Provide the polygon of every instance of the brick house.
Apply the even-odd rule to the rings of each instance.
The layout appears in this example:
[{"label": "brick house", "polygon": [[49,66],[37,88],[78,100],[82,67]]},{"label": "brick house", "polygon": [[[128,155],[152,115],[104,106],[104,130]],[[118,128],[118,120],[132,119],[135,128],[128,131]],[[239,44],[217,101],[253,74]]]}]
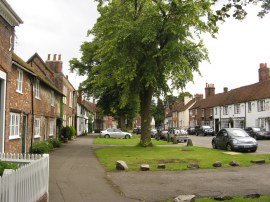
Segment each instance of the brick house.
[{"label": "brick house", "polygon": [[7,131],[6,129],[9,127],[9,103],[11,102],[9,93],[10,83],[10,76],[12,69],[12,54],[14,45],[15,31],[15,27],[23,23],[23,22],[6,1],[2,0],[0,3],[0,97],[1,95],[0,102],[0,153],[5,151]]},{"label": "brick house", "polygon": [[53,72],[53,79],[56,87],[61,90],[61,92],[65,95],[62,102],[63,104],[61,108],[61,113],[63,120],[63,126],[72,126],[76,127],[76,115],[77,97],[75,88],[73,86],[68,79],[68,76],[63,75],[63,66],[62,68],[63,63],[61,60],[61,55],[58,55],[58,58],[56,54],[53,55],[53,59],[51,61],[51,56],[52,55],[48,54],[48,57],[45,63],[48,68]]}]

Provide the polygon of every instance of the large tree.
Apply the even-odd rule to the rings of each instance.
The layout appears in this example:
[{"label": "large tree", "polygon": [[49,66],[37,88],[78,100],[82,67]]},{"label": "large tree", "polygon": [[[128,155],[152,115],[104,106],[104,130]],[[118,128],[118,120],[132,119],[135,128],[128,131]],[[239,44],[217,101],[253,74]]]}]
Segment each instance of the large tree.
[{"label": "large tree", "polygon": [[[70,61],[71,69],[88,76],[87,80],[83,84],[84,90],[98,97],[107,89],[116,85],[121,86],[122,90],[120,97],[122,107],[126,105],[132,97],[139,96],[140,104],[140,113],[142,121],[142,126],[141,145],[146,146],[151,146],[150,126],[151,120],[151,101],[154,94],[158,96],[162,94],[165,95],[173,88],[184,88],[186,83],[193,80],[193,71],[199,72],[199,62],[208,59],[207,51],[204,46],[201,37],[201,33],[208,33],[214,36],[218,29],[216,23],[219,18],[211,8],[213,4],[210,0],[188,0],[184,1],[178,0],[121,0],[103,1],[101,0],[98,9],[100,16],[94,26],[88,33],[93,36],[92,42],[84,42],[81,47],[82,55],[81,60],[73,59]],[[172,81],[170,87],[168,83],[169,78]]]}]

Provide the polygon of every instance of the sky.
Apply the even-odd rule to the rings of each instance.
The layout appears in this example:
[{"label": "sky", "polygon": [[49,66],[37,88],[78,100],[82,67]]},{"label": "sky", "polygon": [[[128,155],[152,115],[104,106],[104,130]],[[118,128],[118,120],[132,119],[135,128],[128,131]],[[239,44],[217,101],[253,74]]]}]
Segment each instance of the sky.
[{"label": "sky", "polygon": [[[75,88],[85,79],[69,72],[69,60],[73,58],[81,58],[80,47],[83,41],[87,41],[91,40],[87,35],[87,31],[93,27],[99,15],[96,8],[97,4],[92,0],[11,0],[7,1],[23,21],[24,23],[16,28],[16,39],[14,52],[26,61],[35,53],[38,53],[45,62],[48,54],[62,54],[64,74],[69,76],[69,79]],[[260,63],[267,63],[270,67],[270,14],[262,19],[256,16],[259,6],[250,6],[247,18],[241,22],[234,19],[230,19],[220,25],[219,33],[216,40],[207,35],[203,38],[206,47],[209,53],[210,63],[206,62],[200,63],[201,77],[196,72],[194,75],[194,83],[189,83],[184,91],[188,91],[193,95],[197,93],[204,94],[206,83],[210,84],[214,84],[216,93],[222,93],[224,87],[228,87],[228,90],[251,84],[258,82],[258,71]]]}]

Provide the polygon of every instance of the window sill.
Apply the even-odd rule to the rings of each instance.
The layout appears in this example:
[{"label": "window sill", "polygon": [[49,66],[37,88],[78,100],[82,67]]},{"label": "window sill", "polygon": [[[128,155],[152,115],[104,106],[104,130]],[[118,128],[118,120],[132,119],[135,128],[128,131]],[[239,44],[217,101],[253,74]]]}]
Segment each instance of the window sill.
[{"label": "window sill", "polygon": [[23,95],[23,92],[19,91],[16,90],[17,93]]},{"label": "window sill", "polygon": [[22,138],[19,136],[9,136],[9,140],[14,140]]},{"label": "window sill", "polygon": [[49,134],[49,137],[53,137],[55,135],[53,134]]},{"label": "window sill", "polygon": [[34,136],[35,139],[40,138],[40,136]]}]

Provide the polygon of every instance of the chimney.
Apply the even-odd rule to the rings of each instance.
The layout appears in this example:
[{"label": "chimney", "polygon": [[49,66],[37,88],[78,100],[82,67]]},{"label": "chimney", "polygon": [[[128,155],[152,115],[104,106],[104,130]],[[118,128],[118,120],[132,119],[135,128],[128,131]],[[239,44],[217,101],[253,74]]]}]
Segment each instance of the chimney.
[{"label": "chimney", "polygon": [[206,83],[205,92],[205,96],[206,100],[209,96],[215,95],[215,89],[214,84],[210,84]]},{"label": "chimney", "polygon": [[51,69],[54,73],[63,73],[62,70],[62,64],[63,62],[61,60],[61,54],[58,55],[58,60],[56,60],[57,56],[57,54],[53,54],[53,60],[51,60],[51,54],[48,54],[48,57],[46,62],[45,62],[47,67]]},{"label": "chimney", "polygon": [[195,94],[194,98],[195,96],[195,101],[198,101],[203,99],[203,94]]},{"label": "chimney", "polygon": [[224,93],[227,93],[228,91],[228,87],[224,87]]},{"label": "chimney", "polygon": [[259,82],[264,81],[269,79],[270,77],[269,72],[270,74],[269,68],[267,68],[267,63],[260,63],[260,67],[258,71],[259,73]]}]

